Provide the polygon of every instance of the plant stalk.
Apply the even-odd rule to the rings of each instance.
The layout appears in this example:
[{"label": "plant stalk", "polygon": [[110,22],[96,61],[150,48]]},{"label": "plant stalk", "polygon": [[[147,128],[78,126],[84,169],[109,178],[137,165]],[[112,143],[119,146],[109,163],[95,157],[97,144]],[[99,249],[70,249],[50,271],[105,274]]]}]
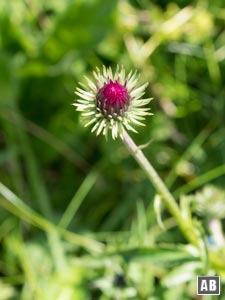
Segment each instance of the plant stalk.
[{"label": "plant stalk", "polygon": [[179,207],[175,199],[166,186],[160,177],[151,164],[147,159],[140,148],[136,145],[130,136],[124,128],[121,139],[124,144],[146,174],[148,178],[164,201],[167,207],[171,214],[177,221],[179,227],[188,241],[195,246],[199,247],[199,237],[192,222],[188,221],[182,216],[182,212]]}]

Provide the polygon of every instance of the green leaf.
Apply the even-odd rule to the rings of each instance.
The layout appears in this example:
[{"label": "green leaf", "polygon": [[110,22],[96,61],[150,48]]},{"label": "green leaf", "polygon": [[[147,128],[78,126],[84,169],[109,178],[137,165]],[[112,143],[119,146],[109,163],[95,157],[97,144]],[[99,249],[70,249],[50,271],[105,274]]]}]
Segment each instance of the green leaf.
[{"label": "green leaf", "polygon": [[122,251],[117,252],[112,254],[113,255],[118,254],[116,255],[121,255],[127,262],[136,261],[144,261],[149,262],[155,264],[160,264],[165,265],[185,262],[190,261],[199,261],[199,258],[194,256],[185,249],[186,248],[180,247],[160,247],[156,246],[158,247],[146,248],[136,248],[128,250]]}]

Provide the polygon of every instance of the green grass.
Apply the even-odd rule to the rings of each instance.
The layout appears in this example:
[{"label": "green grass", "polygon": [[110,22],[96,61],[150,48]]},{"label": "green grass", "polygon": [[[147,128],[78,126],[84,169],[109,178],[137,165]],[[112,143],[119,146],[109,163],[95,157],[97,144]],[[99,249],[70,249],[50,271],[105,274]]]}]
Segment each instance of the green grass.
[{"label": "green grass", "polygon": [[[105,1],[101,0],[85,1],[38,1],[2,0],[0,5],[0,220],[0,300],[61,300],[107,300],[116,299],[127,300],[196,299],[196,275],[221,275],[221,300],[225,299],[225,246],[222,240],[212,245],[210,238],[224,233],[225,124],[224,55],[225,32],[223,1]],[[143,80],[150,82],[145,95],[155,98],[150,105],[154,115],[148,118],[145,127],[132,137],[138,145],[143,145],[143,151],[174,195],[182,211],[182,217],[192,220],[202,243],[198,251],[187,242],[175,220],[160,199],[155,198],[154,188],[120,141],[95,137],[88,128],[84,128],[72,104],[75,98],[74,90],[79,81],[83,81],[83,75],[90,75],[93,68],[103,64],[116,68],[116,64],[123,64],[128,72],[132,69],[137,69]],[[215,222],[221,229],[215,231]],[[218,299],[213,296],[202,299]]]}]

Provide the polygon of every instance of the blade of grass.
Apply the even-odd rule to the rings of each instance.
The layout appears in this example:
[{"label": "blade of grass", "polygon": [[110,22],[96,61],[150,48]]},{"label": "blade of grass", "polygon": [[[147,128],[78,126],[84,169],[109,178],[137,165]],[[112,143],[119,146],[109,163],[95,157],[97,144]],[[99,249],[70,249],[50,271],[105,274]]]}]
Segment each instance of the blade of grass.
[{"label": "blade of grass", "polygon": [[221,83],[221,74],[219,65],[217,60],[215,47],[213,42],[212,42],[209,40],[207,44],[204,48],[204,50],[206,61],[208,68],[209,74],[214,85],[212,86],[216,85],[216,86]]},{"label": "blade of grass", "polygon": [[62,236],[72,242],[79,246],[83,247],[88,250],[96,252],[101,252],[103,248],[103,244],[94,240],[90,238],[79,235],[69,231],[67,231],[62,228],[56,226],[41,216],[36,212],[28,206],[18,197],[10,190],[4,185],[0,181],[0,195],[3,197],[0,197],[0,205],[6,209],[6,210],[15,215],[21,219],[32,225],[37,227],[50,234],[55,233]]},{"label": "blade of grass", "polygon": [[9,166],[10,177],[12,181],[12,183],[16,191],[20,197],[24,196],[23,186],[24,186],[22,173],[21,169],[21,163],[19,159],[19,153],[17,148],[18,142],[18,140],[16,136],[15,127],[10,124],[9,124],[2,119],[2,124],[5,135],[4,134],[6,145],[6,152],[8,152],[9,158],[8,160]]},{"label": "blade of grass", "polygon": [[203,144],[215,127],[215,125],[213,122],[209,122],[211,123],[208,123],[196,137],[192,142],[188,148],[186,150],[180,157],[176,162],[175,164],[167,176],[165,180],[166,183],[168,187],[171,187],[175,181],[177,177],[176,171],[179,164],[180,164],[184,161],[186,161],[190,159],[193,155],[195,152],[196,147]]},{"label": "blade of grass", "polygon": [[147,246],[152,243],[150,242],[148,238],[148,229],[147,218],[144,204],[142,199],[138,199],[136,205],[137,214],[137,218],[134,223],[133,225],[134,231],[132,238],[136,239],[135,240],[135,241],[139,247],[143,246]]},{"label": "blade of grass", "polygon": [[175,189],[174,195],[175,197],[179,197],[181,194],[185,194],[189,193],[203,185],[225,174],[225,164],[215,168],[196,178],[192,180],[188,183],[184,185],[176,190]]},{"label": "blade of grass", "polygon": [[14,218],[13,218],[8,218],[5,220],[0,225],[0,242],[14,227],[15,229],[16,223]]},{"label": "blade of grass", "polygon": [[97,174],[95,171],[91,171],[84,180],[70,202],[63,215],[59,223],[59,227],[66,229],[69,225],[76,213],[85,198],[95,183],[97,179]]},{"label": "blade of grass", "polygon": [[[25,125],[22,118],[19,118],[20,114],[15,103],[14,102],[12,111],[15,111],[18,116],[18,127],[17,131],[23,156],[25,162],[25,166],[28,176],[28,180],[32,191],[33,197],[36,201],[36,203],[39,207],[40,210],[45,217],[52,219],[53,215],[49,198],[43,181],[39,171],[37,162],[32,150],[29,139],[25,131]],[[49,244],[52,254],[54,262],[56,267],[59,271],[65,268],[66,264],[66,259],[64,253],[63,247],[59,238],[56,232],[52,232],[48,237]]]},{"label": "blade of grass", "polygon": [[[18,117],[17,119],[17,123],[15,124],[18,130],[17,131],[18,137],[20,144],[20,146],[25,163],[25,167],[27,171],[28,179],[33,195],[33,199],[35,200],[37,205],[42,213],[46,216],[50,218],[52,217],[52,213],[50,205],[50,202],[48,198],[47,192],[42,181],[40,173],[37,166],[36,159],[31,148],[29,139],[25,132],[25,127],[22,118],[19,117],[19,112],[17,111],[16,113]],[[15,107],[14,110],[18,110]]]},{"label": "blade of grass", "polygon": [[29,256],[27,250],[25,243],[24,243],[20,232],[17,231],[14,235],[10,237],[10,239],[9,243],[11,244],[11,248],[14,249],[14,254],[20,262],[20,265],[23,271],[24,276],[24,280],[26,283],[24,287],[23,286],[23,290],[26,289],[27,294],[31,293],[34,295],[37,291],[38,288],[40,294],[38,279],[38,275],[35,271],[33,267]]}]

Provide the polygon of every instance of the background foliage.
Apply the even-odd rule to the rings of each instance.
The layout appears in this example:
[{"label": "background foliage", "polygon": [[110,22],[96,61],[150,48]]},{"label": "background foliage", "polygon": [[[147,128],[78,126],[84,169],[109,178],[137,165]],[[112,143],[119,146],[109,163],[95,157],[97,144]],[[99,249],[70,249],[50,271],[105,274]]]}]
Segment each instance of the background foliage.
[{"label": "background foliage", "polygon": [[[90,0],[71,1],[49,0],[1,0],[0,5],[0,203],[0,280],[1,300],[12,299],[64,299],[98,299],[102,300],[113,299],[205,299],[196,296],[196,275],[219,274],[223,283],[225,279],[224,241],[222,237],[210,239],[213,222],[222,227],[225,216],[224,190],[225,156],[224,91],[225,31],[224,25],[225,13],[223,1],[174,1],[120,0],[116,1]],[[183,204],[190,203],[195,218],[201,221],[205,229],[202,239],[206,241],[205,256],[209,247],[222,254],[216,270],[201,261],[195,251],[186,242],[170,215],[162,208],[163,230],[158,224],[153,206],[154,190],[136,164],[119,141],[105,141],[103,137],[96,137],[80,124],[79,117],[72,105],[75,87],[85,74],[90,75],[93,68],[103,65],[114,67],[118,64],[123,64],[127,70],[136,69],[149,84],[146,94],[155,99],[151,104],[154,116],[149,118],[140,134],[132,136],[138,144],[148,144],[144,151],[179,201],[182,194],[189,194],[180,199]],[[223,284],[221,299],[225,299]]]}]

